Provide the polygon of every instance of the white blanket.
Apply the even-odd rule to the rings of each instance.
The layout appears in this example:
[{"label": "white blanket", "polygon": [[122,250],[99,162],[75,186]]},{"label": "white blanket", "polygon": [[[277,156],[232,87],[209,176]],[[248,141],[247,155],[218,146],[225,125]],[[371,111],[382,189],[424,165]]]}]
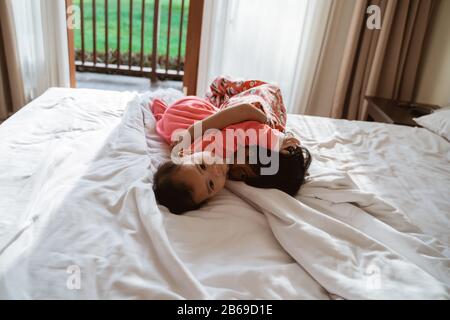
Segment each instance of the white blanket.
[{"label": "white blanket", "polygon": [[417,227],[413,226],[403,214],[371,194],[363,194],[356,188],[347,174],[323,177],[312,177],[313,182],[308,183],[296,199],[276,190],[256,190],[241,183],[229,182],[228,186],[235,192],[265,213],[271,228],[283,248],[329,292],[347,299],[438,299],[449,298],[450,271],[450,260],[440,252],[439,246],[420,239],[417,234],[421,232]]},{"label": "white blanket", "polygon": [[[184,216],[176,216],[157,206],[152,191],[151,179],[157,164],[167,159],[168,148],[155,133],[153,117],[147,108],[141,107],[137,95],[87,90],[71,90],[53,89],[32,103],[0,127],[1,151],[0,166],[7,169],[0,173],[0,298],[67,298],[80,299],[85,298],[196,299],[298,299],[303,298],[328,299],[328,293],[282,249],[271,232],[265,218],[242,200],[225,190],[202,209]],[[123,111],[128,101],[128,109],[121,120]],[[81,271],[79,288],[76,276]]]},{"label": "white blanket", "polygon": [[[338,167],[342,159],[357,167],[350,154],[334,159],[327,152],[331,144],[339,143],[339,134],[334,142],[317,140],[313,147],[314,136],[293,117],[292,127],[301,132],[302,139],[313,150],[314,158],[310,179],[296,199],[275,190],[261,190],[238,183],[228,183],[227,188],[200,210],[176,217],[157,205],[151,187],[152,175],[158,164],[167,159],[168,149],[154,131],[154,118],[142,102],[149,100],[130,93],[115,93],[90,90],[74,90],[52,89],[0,126],[0,191],[0,298],[103,298],[298,299],[325,299],[338,296],[345,298],[449,298],[449,273],[448,244],[442,229],[448,230],[448,204],[437,197],[433,218],[425,226],[429,232],[424,233],[408,214],[365,188],[354,171]],[[81,288],[71,286],[73,266],[80,271]],[[449,175],[445,175],[438,187],[448,187]],[[301,117],[304,125],[314,117]],[[447,148],[440,140],[438,148]],[[432,162],[430,170],[438,170]],[[412,215],[420,222],[417,212]]]}]

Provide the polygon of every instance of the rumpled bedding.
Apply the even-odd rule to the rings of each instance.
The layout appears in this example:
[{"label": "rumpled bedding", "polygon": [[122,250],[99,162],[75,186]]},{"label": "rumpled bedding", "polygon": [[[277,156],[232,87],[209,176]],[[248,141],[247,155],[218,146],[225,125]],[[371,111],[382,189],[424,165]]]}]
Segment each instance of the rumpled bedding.
[{"label": "rumpled bedding", "polygon": [[[226,189],[200,209],[181,216],[173,215],[156,203],[152,189],[152,176],[158,165],[168,159],[168,147],[155,133],[155,121],[148,107],[154,97],[166,99],[169,103],[181,95],[173,89],[143,95],[93,90],[52,88],[0,126],[0,298],[46,299],[348,299],[449,298],[450,270],[448,231],[450,207],[446,194],[450,185],[449,160],[450,144],[427,130],[303,116],[289,116],[288,125],[312,152],[314,158],[308,181],[295,199],[277,190],[257,189],[238,182],[228,182]],[[405,185],[409,179],[423,181],[422,185]],[[406,148],[410,139],[419,150]],[[79,278],[79,287],[71,285],[74,276]]]}]

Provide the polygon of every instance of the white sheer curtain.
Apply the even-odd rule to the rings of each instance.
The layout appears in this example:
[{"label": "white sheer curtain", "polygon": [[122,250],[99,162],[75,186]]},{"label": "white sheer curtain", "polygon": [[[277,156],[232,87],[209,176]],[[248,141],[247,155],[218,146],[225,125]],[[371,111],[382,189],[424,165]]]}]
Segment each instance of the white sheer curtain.
[{"label": "white sheer curtain", "polygon": [[17,48],[14,48],[20,65],[20,70],[22,77],[22,83],[14,84],[23,86],[24,97],[27,102],[37,97],[50,87],[57,86],[68,87],[70,84],[66,22],[65,9],[65,0],[1,0],[4,1],[10,1],[11,7],[11,12],[14,29],[13,31]]},{"label": "white sheer curtain", "polygon": [[206,0],[204,9],[197,90],[197,95],[203,95],[206,91],[211,80],[218,75],[227,75],[240,78],[255,78],[274,83],[280,86],[289,113],[303,113],[309,100],[310,91],[314,78],[333,1],[329,0],[224,0],[218,1]]}]

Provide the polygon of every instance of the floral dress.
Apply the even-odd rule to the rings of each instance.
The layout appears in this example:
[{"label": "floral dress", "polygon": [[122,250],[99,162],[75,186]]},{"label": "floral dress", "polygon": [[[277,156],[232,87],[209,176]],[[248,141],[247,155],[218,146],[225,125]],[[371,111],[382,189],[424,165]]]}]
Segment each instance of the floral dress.
[{"label": "floral dress", "polygon": [[269,126],[284,133],[286,124],[286,111],[281,94],[280,88],[275,85],[258,80],[238,80],[227,77],[221,76],[214,79],[210,86],[210,91],[206,95],[206,99],[217,108],[221,109],[244,103],[248,103],[257,107],[267,115]]}]

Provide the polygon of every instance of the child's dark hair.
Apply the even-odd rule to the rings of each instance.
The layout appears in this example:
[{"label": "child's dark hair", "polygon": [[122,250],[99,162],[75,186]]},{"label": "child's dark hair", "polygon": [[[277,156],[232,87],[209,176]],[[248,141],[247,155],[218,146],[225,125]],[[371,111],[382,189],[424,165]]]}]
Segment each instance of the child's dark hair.
[{"label": "child's dark hair", "polygon": [[173,214],[181,214],[186,211],[198,209],[203,203],[197,204],[193,199],[192,190],[183,182],[174,181],[173,174],[179,169],[180,165],[176,164],[171,161],[168,161],[160,166],[154,175],[153,182],[153,189],[157,200],[160,204],[166,206]]},{"label": "child's dark hair", "polygon": [[[257,164],[250,164],[252,171],[256,173],[257,177],[248,177],[245,181],[246,184],[256,187],[263,188],[275,188],[287,193],[292,196],[295,196],[303,183],[312,159],[308,150],[304,147],[299,146],[295,148],[291,146],[289,154],[278,153],[278,155],[272,155],[272,150],[263,150],[267,155],[274,156],[279,156],[279,168],[277,173],[273,175],[261,175],[260,172],[262,167],[269,167],[271,164],[262,165],[258,162]],[[255,147],[256,151],[258,152],[258,147]]]}]

